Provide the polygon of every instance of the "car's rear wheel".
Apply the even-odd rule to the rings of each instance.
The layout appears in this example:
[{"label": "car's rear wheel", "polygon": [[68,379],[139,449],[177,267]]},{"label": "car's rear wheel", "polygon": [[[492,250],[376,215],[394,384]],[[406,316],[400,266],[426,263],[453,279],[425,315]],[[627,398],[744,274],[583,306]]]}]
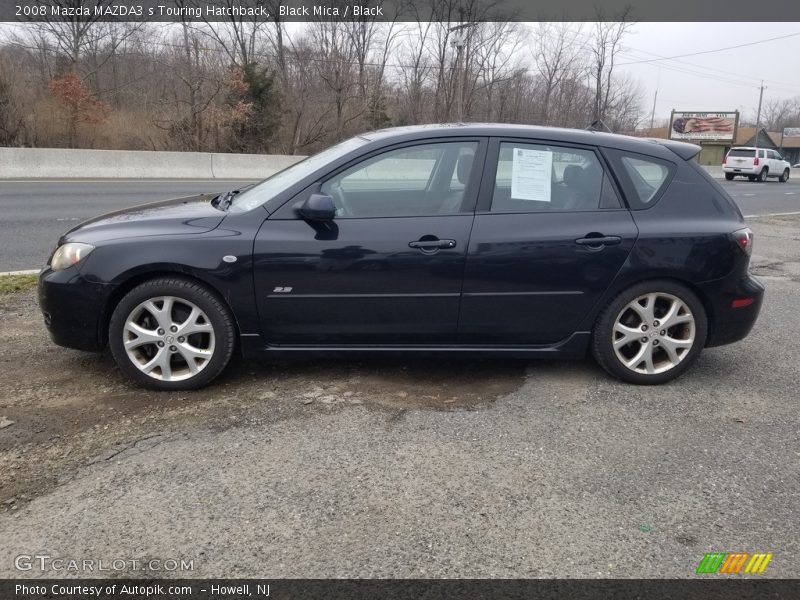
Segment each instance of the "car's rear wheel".
[{"label": "car's rear wheel", "polygon": [[158,390],[191,390],[205,386],[220,374],[231,358],[235,341],[235,328],[229,312],[218,297],[200,284],[180,278],[157,278],[141,284],[124,296],[113,312],[109,326],[109,344],[113,355],[121,370],[141,385]]},{"label": "car's rear wheel", "polygon": [[729,181],[733,180],[735,176],[733,173],[726,173],[725,175],[725,179]]},{"label": "car's rear wheel", "polygon": [[757,180],[755,175],[749,175],[748,178],[748,180],[752,182]]},{"label": "car's rear wheel", "polygon": [[596,360],[607,372],[625,381],[640,384],[658,384],[671,380],[685,372],[697,357],[705,344],[707,332],[707,318],[702,304],[695,294],[682,285],[671,281],[652,281],[632,286],[617,296],[606,308],[597,320],[593,334],[592,350]]},{"label": "car's rear wheel", "polygon": [[758,176],[758,181],[761,182],[766,182],[768,177],[768,170],[765,166],[761,171]]},{"label": "car's rear wheel", "polygon": [[787,167],[783,172],[779,178],[779,182],[783,183],[787,182],[790,176],[790,171]]}]

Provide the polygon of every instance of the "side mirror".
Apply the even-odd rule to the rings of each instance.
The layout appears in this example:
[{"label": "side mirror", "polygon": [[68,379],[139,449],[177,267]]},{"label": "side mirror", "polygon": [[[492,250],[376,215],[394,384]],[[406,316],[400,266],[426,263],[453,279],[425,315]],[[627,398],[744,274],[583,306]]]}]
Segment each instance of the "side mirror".
[{"label": "side mirror", "polygon": [[301,217],[310,221],[330,221],[334,219],[336,215],[336,208],[332,197],[326,194],[315,193],[310,195],[298,210]]}]

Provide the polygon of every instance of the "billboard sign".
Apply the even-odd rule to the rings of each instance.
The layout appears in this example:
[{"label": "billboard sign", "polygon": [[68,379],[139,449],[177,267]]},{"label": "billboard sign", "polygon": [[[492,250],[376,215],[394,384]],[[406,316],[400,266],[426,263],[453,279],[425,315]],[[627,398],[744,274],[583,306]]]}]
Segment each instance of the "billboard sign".
[{"label": "billboard sign", "polygon": [[738,121],[738,112],[678,112],[672,111],[669,134],[670,139],[688,141],[720,141],[734,143]]}]

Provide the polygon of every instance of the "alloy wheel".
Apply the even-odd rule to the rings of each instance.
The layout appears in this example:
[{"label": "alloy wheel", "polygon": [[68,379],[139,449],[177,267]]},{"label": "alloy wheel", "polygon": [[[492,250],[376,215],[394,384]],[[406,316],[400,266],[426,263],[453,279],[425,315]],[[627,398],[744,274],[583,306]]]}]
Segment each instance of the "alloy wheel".
[{"label": "alloy wheel", "polygon": [[621,310],[616,319],[612,331],[612,346],[617,357],[622,364],[633,372],[644,374],[655,374],[667,372],[679,364],[690,352],[695,342],[696,332],[695,318],[687,304],[679,298],[671,294],[655,292],[642,295],[630,302]]},{"label": "alloy wheel", "polygon": [[156,380],[173,382],[187,379],[194,376],[206,367],[214,354],[215,344],[214,329],[207,315],[195,304],[187,300],[173,296],[161,296],[146,300],[134,308],[125,321],[123,329],[123,344],[131,363],[143,373]]}]

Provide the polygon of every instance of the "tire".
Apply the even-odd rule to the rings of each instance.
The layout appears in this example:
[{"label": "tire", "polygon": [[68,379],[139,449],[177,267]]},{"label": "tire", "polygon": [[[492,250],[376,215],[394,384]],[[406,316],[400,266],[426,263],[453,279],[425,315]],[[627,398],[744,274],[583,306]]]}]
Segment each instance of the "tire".
[{"label": "tire", "polygon": [[790,171],[787,167],[783,172],[779,178],[779,182],[784,183],[788,181],[790,175]]},{"label": "tire", "polygon": [[756,176],[752,175],[749,175],[748,177],[749,181],[753,182],[756,181]]},{"label": "tire", "polygon": [[[596,321],[592,337],[592,352],[595,359],[608,373],[626,382],[645,385],[665,383],[679,376],[686,371],[697,358],[705,344],[708,330],[707,317],[703,305],[696,295],[684,286],[676,282],[664,280],[656,280],[634,285],[622,292],[608,304]],[[675,311],[671,326],[660,321],[666,316],[663,311],[673,307]]]},{"label": "tire", "polygon": [[734,179],[735,175],[732,173],[725,173],[725,179],[729,181],[731,181]]},{"label": "tire", "polygon": [[212,292],[200,284],[183,278],[163,277],[144,282],[126,294],[114,309],[109,325],[109,344],[113,357],[122,371],[142,386],[159,391],[193,390],[206,386],[222,372],[230,360],[235,345],[236,331],[233,319],[223,302]]},{"label": "tire", "polygon": [[766,182],[768,177],[768,170],[765,166],[761,171],[758,176],[758,181],[761,182]]}]

